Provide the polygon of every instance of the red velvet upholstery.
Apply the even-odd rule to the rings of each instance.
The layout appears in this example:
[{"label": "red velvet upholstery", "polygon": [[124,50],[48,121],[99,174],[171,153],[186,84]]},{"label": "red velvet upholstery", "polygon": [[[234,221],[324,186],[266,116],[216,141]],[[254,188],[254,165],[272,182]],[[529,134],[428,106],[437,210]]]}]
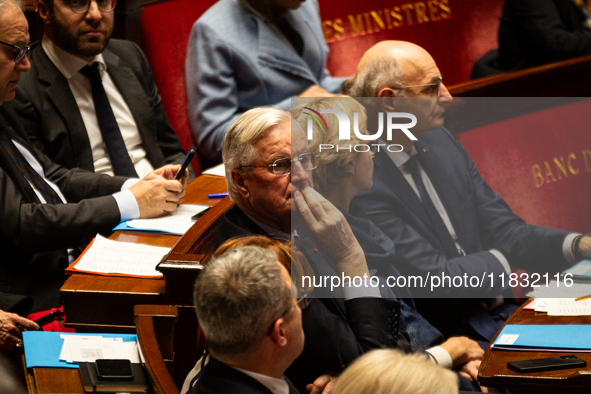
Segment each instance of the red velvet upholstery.
[{"label": "red velvet upholstery", "polygon": [[444,77],[444,82],[447,86],[461,82],[468,81],[472,67],[479,58],[489,50],[497,47],[497,33],[504,0],[477,1],[473,0],[431,0],[427,1],[393,0],[374,0],[370,1],[348,0],[319,0],[324,31],[330,50],[328,61],[328,68],[334,75],[345,76],[352,75],[359,60],[365,51],[379,41],[392,39],[409,41],[424,47],[435,59]]},{"label": "red velvet upholstery", "polygon": [[[191,28],[194,23],[216,0],[169,0],[164,2],[145,6],[141,15],[142,37],[142,47],[147,56],[153,71],[155,81],[158,87],[164,108],[171,124],[178,134],[182,146],[186,151],[193,145],[188,119],[184,69],[186,49]],[[202,173],[197,159],[192,164],[196,175]]]},{"label": "red velvet upholstery", "polygon": [[513,211],[529,223],[585,233],[591,232],[591,142],[588,126],[591,122],[590,100],[584,101],[544,110],[482,127],[460,134],[459,139],[477,165],[481,174],[492,188],[502,195]]}]

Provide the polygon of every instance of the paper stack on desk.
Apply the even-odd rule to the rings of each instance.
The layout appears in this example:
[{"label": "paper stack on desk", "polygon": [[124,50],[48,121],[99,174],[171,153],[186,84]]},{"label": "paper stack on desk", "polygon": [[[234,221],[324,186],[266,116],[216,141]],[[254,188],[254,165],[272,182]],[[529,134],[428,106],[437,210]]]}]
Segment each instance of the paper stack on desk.
[{"label": "paper stack on desk", "polygon": [[162,273],[156,270],[157,265],[167,253],[169,253],[171,248],[153,246],[109,240],[99,235],[98,234],[81,256],[65,270],[71,272],[81,272],[115,276],[149,277],[156,278],[163,277]]},{"label": "paper stack on desk", "polygon": [[[70,368],[79,368],[74,359],[83,356],[91,358],[102,352],[104,357],[113,353],[103,351],[103,347],[92,343],[92,341],[86,343],[93,346],[78,348],[81,349],[70,353],[68,357],[74,361],[70,363],[60,358],[64,351],[65,337],[70,337],[74,336],[83,337],[100,337],[106,339],[116,339],[116,343],[122,344],[121,358],[125,358],[130,359],[134,362],[138,362],[137,337],[135,334],[83,334],[37,331],[26,331],[22,333],[23,337],[26,368],[45,367]],[[77,352],[82,354],[73,354]],[[101,349],[100,353],[97,349]]]},{"label": "paper stack on desk", "polygon": [[142,231],[159,232],[180,235],[185,234],[192,226],[196,222],[192,218],[194,215],[210,207],[205,205],[186,204],[182,204],[173,212],[161,217],[146,219],[136,219],[127,221],[120,224],[113,229],[115,231]]},{"label": "paper stack on desk", "polygon": [[591,294],[591,283],[580,283],[574,282],[570,287],[565,285],[561,280],[560,285],[555,281],[550,281],[548,287],[543,286],[535,289],[526,295],[535,299],[535,305],[533,309],[537,312],[547,312],[549,316],[578,316],[591,315],[591,299],[575,301],[576,298]]},{"label": "paper stack on desk", "polygon": [[97,359],[127,359],[134,363],[140,363],[137,342],[124,342],[122,337],[104,337],[101,335],[75,335],[61,334],[60,337],[64,340],[59,358],[69,363],[80,362],[93,362]]}]

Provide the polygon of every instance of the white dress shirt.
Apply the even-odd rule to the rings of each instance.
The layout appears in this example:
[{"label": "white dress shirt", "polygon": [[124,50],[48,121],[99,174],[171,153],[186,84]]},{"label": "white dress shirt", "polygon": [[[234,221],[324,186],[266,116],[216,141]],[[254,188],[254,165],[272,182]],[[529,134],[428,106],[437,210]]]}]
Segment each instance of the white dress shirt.
[{"label": "white dress shirt", "polygon": [[[42,48],[49,58],[67,81],[71,91],[80,111],[89,139],[92,152],[95,172],[110,175],[114,175],[111,162],[106,149],[99,126],[93,100],[90,81],[84,76],[78,72],[89,63],[63,50],[54,44],[51,40],[44,36],[42,40]],[[142,140],[135,120],[128,106],[107,71],[107,66],[101,53],[94,58],[93,62],[99,63],[99,69],[102,79],[104,88],[116,119],[129,155],[139,177],[142,178],[155,169],[146,157],[146,153],[142,146]]]}]

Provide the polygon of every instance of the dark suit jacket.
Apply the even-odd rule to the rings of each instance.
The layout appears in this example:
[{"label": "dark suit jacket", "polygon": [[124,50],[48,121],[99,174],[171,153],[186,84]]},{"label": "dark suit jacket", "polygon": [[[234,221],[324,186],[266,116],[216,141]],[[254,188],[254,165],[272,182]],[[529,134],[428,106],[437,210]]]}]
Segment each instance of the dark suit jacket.
[{"label": "dark suit jacket", "polygon": [[[45,53],[40,42],[37,42],[28,56],[31,64],[31,70],[23,74],[14,100],[6,104],[14,107],[35,147],[44,152],[55,162],[67,168],[79,168],[89,171],[94,171],[92,152],[89,140],[82,117],[66,80]],[[147,157],[154,168],[173,163],[181,163],[185,154],[174,131],[168,121],[160,100],[147,59],[136,44],[127,41],[112,39],[103,54],[107,67],[107,71],[129,107],[137,125]]]},{"label": "dark suit jacket", "polygon": [[[473,288],[457,288],[448,295],[468,297],[493,297],[503,293],[497,276],[505,272],[499,261],[487,250],[494,248],[502,252],[513,267],[523,268],[533,271],[552,270],[557,273],[568,265],[562,253],[562,244],[567,232],[528,224],[512,212],[501,196],[495,193],[481,176],[466,151],[446,129],[437,129],[419,136],[416,147],[421,164],[429,176],[449,216],[458,237],[458,241],[468,255],[461,257],[451,254],[446,256],[444,246],[415,193],[386,153],[379,152],[374,159],[373,188],[356,196],[352,205],[352,213],[365,214],[396,244],[396,268],[404,275],[439,275],[443,273],[450,276],[467,274],[480,277],[486,272],[485,282],[482,287],[484,293],[475,293]],[[441,300],[416,300],[419,312],[447,336],[457,333],[459,326],[471,315],[481,311],[477,299],[456,299],[445,308],[441,308]],[[488,291],[491,272],[496,280],[494,289]]]},{"label": "dark suit jacket", "polygon": [[77,169],[68,170],[54,163],[30,144],[23,128],[19,125],[17,115],[3,103],[0,107],[0,127],[34,154],[44,168],[46,177],[57,185],[70,203],[57,205],[42,204],[12,159],[4,149],[0,148],[0,214],[2,226],[0,226],[0,248],[4,256],[0,260],[0,292],[30,296],[35,300],[34,311],[59,306],[58,291],[65,278],[63,269],[68,266],[67,249],[83,245],[99,232],[109,232],[120,220],[120,213],[115,199],[109,195],[120,190],[126,178],[101,175]]},{"label": "dark suit jacket", "polygon": [[[396,348],[398,339],[398,322],[400,302],[381,298],[359,298],[346,301],[335,298],[319,298],[312,300],[302,314],[302,322],[306,338],[303,352],[285,373],[301,392],[306,392],[305,386],[323,374],[329,372],[338,374],[360,355],[375,348]],[[242,212],[239,207],[235,206],[222,216],[218,225],[218,243],[233,237],[257,234],[268,235]],[[322,266],[326,268],[327,264],[321,251],[315,252],[316,246],[306,235],[302,229],[298,229],[301,243],[313,269]]]},{"label": "dark suit jacket", "polygon": [[[196,384],[187,392],[191,394],[256,394],[272,394],[270,390],[260,382],[238,370],[230,367],[210,356],[208,364],[204,368]],[[289,386],[289,394],[296,394],[300,393],[288,379],[286,379]]]},{"label": "dark suit jacket", "polygon": [[586,17],[581,9],[574,5],[572,0],[505,0],[498,36],[499,48],[498,67],[506,71],[511,71],[563,60],[579,56],[591,54],[591,31],[584,26]]}]

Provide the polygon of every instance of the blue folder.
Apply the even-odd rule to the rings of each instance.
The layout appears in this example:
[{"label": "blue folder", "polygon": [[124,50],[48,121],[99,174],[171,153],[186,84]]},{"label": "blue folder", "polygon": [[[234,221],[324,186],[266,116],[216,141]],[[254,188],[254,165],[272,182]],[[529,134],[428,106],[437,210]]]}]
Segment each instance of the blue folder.
[{"label": "blue folder", "polygon": [[72,368],[76,369],[79,368],[78,363],[67,363],[59,358],[64,341],[59,335],[101,336],[107,338],[122,338],[124,342],[130,342],[138,340],[136,334],[107,334],[95,333],[91,334],[85,333],[75,334],[77,333],[57,332],[33,331],[26,331],[22,333],[24,346],[24,350],[27,368],[40,367]]},{"label": "blue folder", "polygon": [[[506,325],[494,343],[494,347],[506,349],[525,350],[533,350],[535,349],[556,351],[561,350],[591,350],[591,325],[570,325]],[[518,335],[517,339],[511,344],[497,344],[504,335]]]}]

